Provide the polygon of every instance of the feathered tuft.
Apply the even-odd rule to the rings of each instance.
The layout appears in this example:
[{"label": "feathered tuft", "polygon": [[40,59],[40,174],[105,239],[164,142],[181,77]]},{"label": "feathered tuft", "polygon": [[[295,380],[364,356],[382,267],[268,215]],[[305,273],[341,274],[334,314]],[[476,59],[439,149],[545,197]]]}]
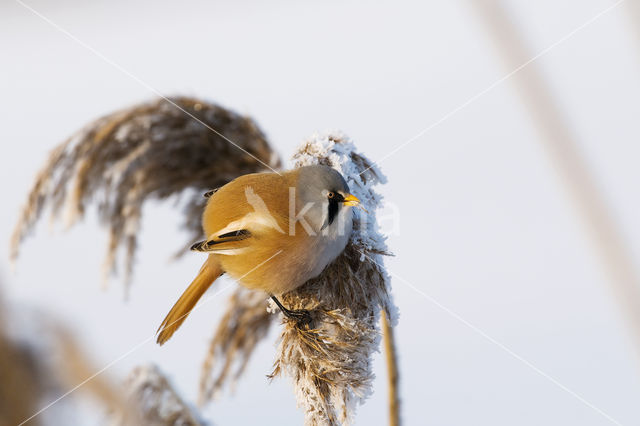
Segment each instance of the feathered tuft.
[{"label": "feathered tuft", "polygon": [[[84,215],[87,205],[92,201],[97,202],[101,221],[108,227],[109,239],[104,268],[105,275],[116,272],[118,248],[125,249],[125,282],[129,281],[133,268],[143,203],[149,199],[163,199],[189,191],[190,198],[186,204],[184,224],[191,236],[182,253],[202,235],[201,216],[206,200],[201,195],[207,191],[221,186],[239,175],[265,170],[269,167],[279,167],[279,161],[260,130],[252,120],[216,105],[192,98],[176,97],[168,101],[161,99],[116,112],[95,121],[53,150],[46,164],[38,174],[11,239],[11,259],[16,260],[20,244],[48,206],[54,219],[66,208],[66,222],[71,225]],[[225,138],[213,132],[210,127],[223,134]]]},{"label": "feathered tuft", "polygon": [[357,152],[352,142],[342,134],[315,135],[300,148],[293,158],[295,168],[312,164],[326,164],[340,171],[348,182],[351,192],[360,199],[368,214],[356,210],[353,235],[344,252],[316,278],[311,280],[300,288],[282,296],[283,303],[291,309],[307,309],[314,316],[314,329],[307,329],[292,321],[284,319],[272,377],[284,373],[293,379],[299,406],[305,410],[305,423],[309,425],[340,424],[349,423],[355,411],[355,406],[370,394],[373,377],[371,355],[380,348],[380,314],[383,310],[395,323],[396,311],[390,296],[390,282],[382,266],[382,255],[388,254],[385,239],[377,230],[375,214],[382,197],[372,189],[376,184],[385,182],[385,177],[367,158]]}]

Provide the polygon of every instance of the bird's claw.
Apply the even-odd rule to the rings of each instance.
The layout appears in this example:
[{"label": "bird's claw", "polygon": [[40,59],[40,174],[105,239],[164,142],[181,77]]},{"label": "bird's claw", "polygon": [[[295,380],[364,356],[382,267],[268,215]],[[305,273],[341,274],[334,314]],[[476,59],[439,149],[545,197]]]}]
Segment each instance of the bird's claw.
[{"label": "bird's claw", "polygon": [[309,311],[304,309],[294,310],[285,308],[280,301],[276,297],[272,295],[271,298],[276,304],[280,309],[283,314],[287,319],[296,320],[296,325],[300,327],[308,325],[312,322],[312,317]]},{"label": "bird's claw", "polygon": [[301,326],[306,326],[312,322],[312,316],[308,310],[290,310],[287,312],[283,312],[285,316],[289,319],[296,321],[296,325]]}]

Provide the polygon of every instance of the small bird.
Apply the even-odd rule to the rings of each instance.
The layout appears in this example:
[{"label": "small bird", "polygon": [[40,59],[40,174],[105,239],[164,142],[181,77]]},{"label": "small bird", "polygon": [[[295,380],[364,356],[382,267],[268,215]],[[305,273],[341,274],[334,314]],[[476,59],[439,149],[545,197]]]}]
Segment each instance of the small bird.
[{"label": "small bird", "polygon": [[192,245],[191,250],[208,253],[208,257],[195,278],[170,311],[158,329],[157,343],[163,345],[181,325],[203,294],[220,275],[226,273],[246,287],[268,293],[286,316],[307,324],[311,320],[307,310],[290,310],[285,308],[276,297],[297,288],[310,279],[315,277],[344,250],[352,230],[352,212],[349,207],[358,205],[361,201],[349,193],[349,187],[340,173],[329,166],[314,165],[280,173],[255,173],[242,176],[215,190],[207,192],[208,201],[201,221],[207,239]]}]

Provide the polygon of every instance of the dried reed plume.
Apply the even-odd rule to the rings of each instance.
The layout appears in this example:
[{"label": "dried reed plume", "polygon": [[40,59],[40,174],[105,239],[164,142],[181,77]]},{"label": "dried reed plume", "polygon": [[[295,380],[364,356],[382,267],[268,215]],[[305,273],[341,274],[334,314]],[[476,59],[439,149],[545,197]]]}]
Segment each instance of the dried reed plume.
[{"label": "dried reed plume", "polygon": [[354,218],[354,232],[344,252],[317,277],[309,281],[300,288],[283,296],[285,305],[294,309],[308,309],[313,317],[311,327],[301,326],[294,321],[284,319],[272,378],[283,373],[293,378],[298,403],[305,411],[305,423],[311,425],[348,423],[353,415],[356,405],[370,394],[373,376],[371,356],[378,349],[381,333],[379,328],[381,311],[394,322],[396,315],[390,296],[389,280],[384,270],[380,268],[382,255],[388,254],[385,242],[377,230],[375,212],[382,198],[372,189],[376,184],[385,182],[385,178],[371,162],[356,151],[355,146],[343,134],[315,135],[298,150],[294,157],[294,167],[315,164],[326,164],[340,171],[348,182],[351,192],[360,199],[367,213],[357,212]]},{"label": "dried reed plume", "polygon": [[[75,390],[85,396],[89,396],[103,408],[102,416],[108,414],[110,426],[130,426],[137,425],[170,426],[174,425],[197,426],[201,424],[193,410],[180,399],[167,380],[155,366],[136,367],[128,376],[123,393],[105,374],[95,374],[101,370],[90,359],[75,337],[54,318],[37,313],[22,312],[11,316],[7,324],[3,314],[8,311],[3,308],[0,312],[0,426],[12,426],[25,423],[36,425],[42,422],[40,414],[49,408],[51,402],[66,404],[70,401],[63,398],[69,390]],[[54,414],[48,416],[48,422],[61,420]]]},{"label": "dried reed plume", "polygon": [[[200,405],[211,399],[217,394],[229,383],[233,385],[242,374],[257,344],[267,335],[274,318],[275,317],[266,310],[267,304],[265,295],[260,292],[255,292],[239,287],[231,296],[226,306],[226,311],[218,324],[205,359],[202,370],[200,388]],[[235,371],[231,372],[235,364]]]},{"label": "dried reed plume", "polygon": [[[87,205],[92,201],[97,202],[100,219],[108,228],[109,238],[104,268],[105,276],[116,271],[118,248],[126,250],[125,281],[129,282],[134,262],[143,203],[149,199],[163,199],[186,192],[190,198],[186,205],[184,225],[190,233],[186,248],[201,235],[200,217],[205,201],[202,196],[205,191],[221,186],[237,176],[265,169],[264,163],[277,168],[279,161],[256,124],[249,118],[238,115],[226,109],[196,99],[179,97],[170,100],[199,121],[162,99],[119,111],[95,121],[53,150],[46,164],[37,176],[11,240],[11,259],[17,259],[19,246],[47,207],[51,208],[53,219],[66,209],[66,223],[71,225],[84,215]],[[237,145],[235,146],[205,126],[216,129]]]},{"label": "dried reed plume", "polygon": [[198,426],[202,424],[195,413],[179,396],[165,377],[156,366],[152,365],[136,367],[129,375],[126,381],[125,386],[128,401],[132,409],[127,417],[112,423],[116,425],[131,426],[135,425],[166,426],[178,425],[183,426]]},{"label": "dried reed plume", "polygon": [[[58,401],[62,401],[62,413],[70,401],[60,397],[79,384],[84,384],[77,388],[78,393],[91,397],[107,411],[124,416],[131,412],[141,412],[141,407],[127,403],[118,389],[105,374],[94,375],[98,369],[88,356],[75,337],[54,318],[39,312],[32,312],[24,309],[12,310],[3,305],[0,314],[10,313],[0,319],[0,426],[23,424],[35,425],[41,423],[40,414],[55,401],[56,408],[60,408]],[[57,418],[54,410],[53,418],[49,412],[48,420]],[[89,376],[92,380],[86,381]]]},{"label": "dried reed plume", "polygon": [[[48,163],[38,176],[12,240],[12,255],[17,256],[18,246],[40,216],[45,206],[50,205],[55,216],[66,205],[71,223],[82,216],[94,193],[98,194],[98,209],[101,219],[110,231],[106,270],[114,270],[117,249],[125,248],[128,276],[132,270],[142,207],[145,200],[152,198],[162,199],[187,192],[190,196],[185,209],[185,224],[192,237],[185,247],[201,237],[200,219],[204,205],[203,193],[224,184],[236,176],[265,169],[262,161],[276,168],[279,162],[260,131],[252,121],[222,108],[192,99],[174,98],[174,102],[251,153],[247,154],[167,102],[157,101],[125,110],[98,120],[54,151]],[[347,179],[352,193],[360,199],[368,214],[356,210],[352,237],[344,252],[319,276],[295,291],[283,296],[284,302],[293,309],[309,309],[313,318],[312,327],[302,327],[284,319],[272,377],[282,374],[292,377],[299,404],[305,411],[307,424],[335,424],[349,422],[356,404],[370,394],[373,377],[371,356],[379,347],[381,331],[379,325],[383,317],[395,321],[395,309],[391,303],[388,277],[379,265],[387,251],[384,239],[377,230],[375,212],[382,198],[372,188],[386,180],[378,169],[343,135],[330,134],[313,136],[294,156],[294,167],[320,163],[335,167]],[[267,296],[240,288],[229,299],[227,310],[217,328],[202,370],[201,401],[206,401],[242,374],[256,346],[267,334],[272,322],[281,317],[268,312]],[[397,381],[393,381],[392,397],[392,424],[397,424]],[[391,370],[396,372],[395,357],[391,356]]]}]

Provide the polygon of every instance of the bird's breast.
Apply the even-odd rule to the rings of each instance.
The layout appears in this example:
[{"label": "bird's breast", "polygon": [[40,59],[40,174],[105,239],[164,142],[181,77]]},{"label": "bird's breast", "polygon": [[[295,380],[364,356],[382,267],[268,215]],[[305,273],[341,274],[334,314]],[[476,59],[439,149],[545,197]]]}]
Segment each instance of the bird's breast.
[{"label": "bird's breast", "polygon": [[248,288],[264,291],[271,294],[281,294],[295,289],[310,279],[319,275],[344,249],[348,241],[351,231],[350,225],[346,232],[311,235],[305,233],[293,235],[274,233],[266,235],[257,236],[247,248],[233,255],[221,255],[217,256],[224,270],[232,277]]}]

